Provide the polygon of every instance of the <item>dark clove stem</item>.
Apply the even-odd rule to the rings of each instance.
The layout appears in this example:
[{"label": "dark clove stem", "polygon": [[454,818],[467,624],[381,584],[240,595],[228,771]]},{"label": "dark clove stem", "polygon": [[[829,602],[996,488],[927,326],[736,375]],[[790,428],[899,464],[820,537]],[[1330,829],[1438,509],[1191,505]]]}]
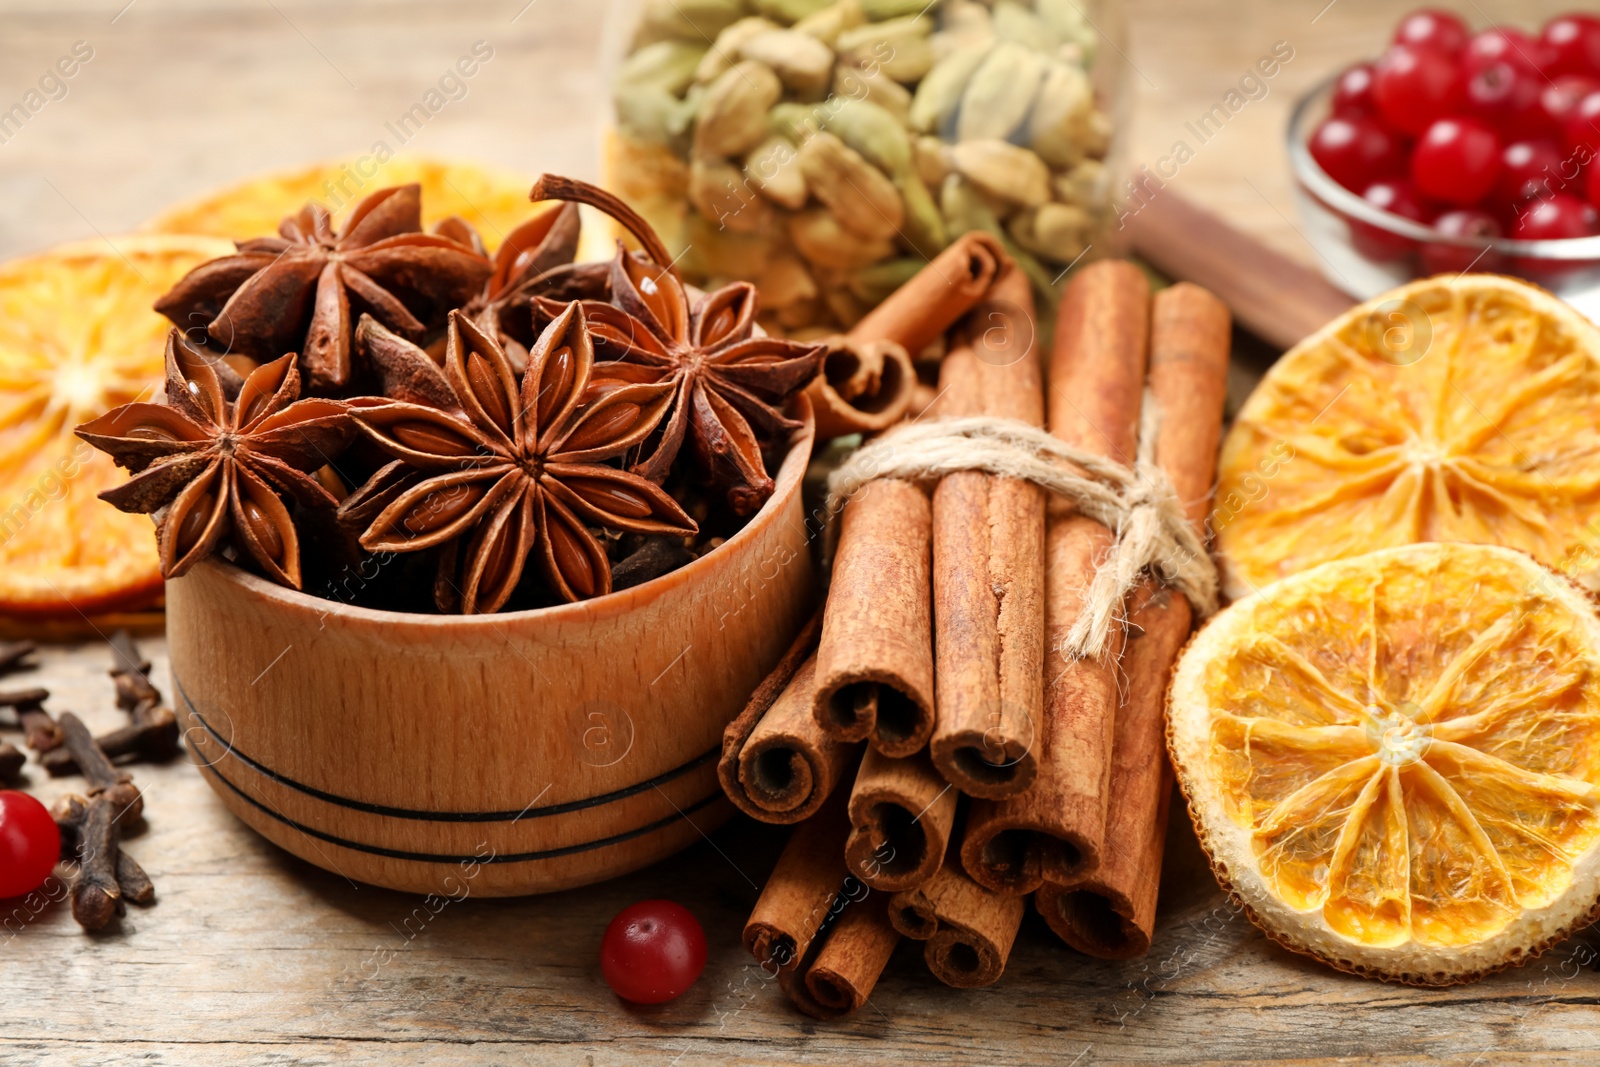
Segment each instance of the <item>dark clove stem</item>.
[{"label": "dark clove stem", "polygon": [[8,743],[0,743],[0,783],[12,784],[18,780],[26,761],[26,755],[14,746]]},{"label": "dark clove stem", "polygon": [[[52,811],[62,838],[63,856],[81,856],[83,825],[87,819],[90,801],[80,796],[69,794],[59,800]],[[140,865],[119,846],[115,868],[116,879],[123,901],[143,906],[154,902],[155,891],[152,881]]]},{"label": "dark clove stem", "polygon": [[[107,757],[113,761],[128,757],[144,762],[159,763],[174,758],[179,752],[180,729],[175,714],[168,708],[156,707],[142,712],[132,724],[99,736],[95,741]],[[68,749],[58,748],[40,755],[40,762],[53,778],[79,773],[76,761]]]},{"label": "dark clove stem", "polygon": [[25,734],[25,745],[34,751],[42,753],[61,747],[62,739],[59,729],[53,718],[43,709],[42,704],[49,696],[49,691],[42,688],[0,692],[0,707],[10,707],[15,710],[18,722]]},{"label": "dark clove stem", "polygon": [[120,853],[114,803],[109,793],[102,793],[89,800],[87,810],[78,832],[79,850],[79,873],[72,890],[72,912],[75,920],[87,930],[102,930],[122,909],[121,889],[117,879],[117,858]]},{"label": "dark clove stem", "polygon": [[36,651],[36,644],[30,641],[22,641],[4,644],[0,644],[0,675],[27,668],[34,664],[23,662]]},{"label": "dark clove stem", "polygon": [[142,797],[137,787],[133,785],[130,774],[118,770],[97,743],[85,724],[71,711],[61,714],[59,721],[65,747],[90,787],[89,795],[92,799],[100,795],[108,796],[114,806],[113,813],[117,822],[134,822],[142,815]]}]

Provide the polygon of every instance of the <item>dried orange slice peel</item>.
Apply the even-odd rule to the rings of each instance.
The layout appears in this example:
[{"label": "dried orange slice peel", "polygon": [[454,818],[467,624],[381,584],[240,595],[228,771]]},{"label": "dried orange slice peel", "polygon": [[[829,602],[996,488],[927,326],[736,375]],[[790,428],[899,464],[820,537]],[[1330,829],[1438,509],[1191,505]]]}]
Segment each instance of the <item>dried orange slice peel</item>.
[{"label": "dried orange slice peel", "polygon": [[98,493],[127,479],[106,457],[72,435],[74,427],[118,405],[158,395],[163,379],[163,339],[171,325],[150,309],[153,301],[199,263],[232,251],[229,242],[200,237],[140,236],[82,242],[0,265],[0,614],[33,618],[65,618],[145,607],[160,597],[162,582],[149,518],[122,514],[96,499]]},{"label": "dried orange slice peel", "polygon": [[1595,589],[1600,560],[1600,331],[1569,307],[1537,287],[1494,275],[1422,279],[1352,310],[1292,349],[1272,368],[1241,410],[1223,445],[1213,522],[1226,592],[1234,599],[1312,565],[1386,547],[1422,541],[1452,540],[1515,547]]},{"label": "dried orange slice peel", "polygon": [[1342,969],[1420,985],[1453,984],[1522,961],[1591,920],[1600,890],[1600,621],[1580,589],[1517,551],[1464,544],[1418,544],[1323,564],[1236,603],[1206,625],[1180,657],[1169,692],[1169,748],[1201,840],[1219,877],[1271,938]]},{"label": "dried orange slice peel", "polygon": [[475,227],[491,252],[513,230],[534,213],[528,195],[535,176],[467,162],[440,160],[401,154],[382,161],[370,155],[251,178],[169,209],[140,228],[146,232],[204,235],[240,239],[276,234],[280,221],[314,200],[333,211],[336,230],[361,199],[382,188],[417,182],[421,185],[426,229],[447,217],[459,216]]}]

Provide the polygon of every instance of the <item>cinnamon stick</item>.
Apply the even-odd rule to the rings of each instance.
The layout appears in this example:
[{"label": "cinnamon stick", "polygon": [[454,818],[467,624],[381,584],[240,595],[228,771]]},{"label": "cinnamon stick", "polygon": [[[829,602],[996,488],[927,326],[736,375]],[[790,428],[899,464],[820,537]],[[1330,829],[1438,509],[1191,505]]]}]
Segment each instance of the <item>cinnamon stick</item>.
[{"label": "cinnamon stick", "polygon": [[[1063,662],[1055,651],[1077,614],[1094,569],[1113,543],[1114,535],[1098,522],[1078,515],[1062,501],[1052,500],[1047,507],[1045,607],[1046,641],[1045,690],[1037,777],[1027,792],[1000,800],[974,800],[961,850],[966,873],[991,890],[1020,894],[1034,891],[1046,878],[1065,884],[1098,860],[1104,839],[1122,626],[1118,623],[1101,657]],[[1078,270],[1063,296],[1052,357],[1048,426],[1054,435],[1078,449],[1130,463],[1134,460],[1145,368],[1149,313],[1149,285],[1139,269],[1124,261],[1102,261]]]},{"label": "cinnamon stick", "polygon": [[958,237],[925,267],[853,326],[847,336],[863,341],[890,340],[904,348],[913,357],[934,342],[984,298],[1008,258],[998,239],[984,232],[970,232]]},{"label": "cinnamon stick", "polygon": [[890,922],[905,936],[926,942],[923,954],[931,972],[943,983],[960,988],[987,986],[1000,979],[1022,920],[1026,900],[1019,896],[991,892],[969,878],[952,855],[933,878],[919,888],[893,895],[889,905]]},{"label": "cinnamon stick", "polygon": [[[946,779],[970,796],[996,798],[1024,792],[1035,779],[1042,704],[1045,491],[1024,480],[968,471],[946,475],[932,494],[937,716],[930,746],[934,763]],[[988,416],[1042,425],[1044,404],[1031,285],[1021,271],[1010,267],[971,316],[972,342],[955,345],[941,364],[939,414],[945,417]]]},{"label": "cinnamon stick", "polygon": [[958,794],[938,773],[925,752],[901,759],[887,758],[869,748],[863,759],[852,789],[848,808],[852,829],[843,854],[851,873],[876,890],[895,892],[913,888],[933,877],[943,863],[955,818]]},{"label": "cinnamon stick", "polygon": [[763,968],[776,975],[780,987],[801,1010],[817,1018],[832,1018],[859,1009],[865,1002],[900,936],[886,918],[887,894],[878,893],[846,873],[842,848],[847,830],[844,791],[837,791],[814,817],[796,827],[744,928],[743,943]]},{"label": "cinnamon stick", "polygon": [[817,657],[814,716],[822,732],[839,741],[868,740],[872,747],[890,756],[906,756],[925,746],[934,726],[934,692],[930,568],[931,513],[928,498],[917,486],[903,480],[882,478],[865,485],[844,507]]},{"label": "cinnamon stick", "polygon": [[820,373],[806,391],[814,409],[817,440],[859,433],[876,433],[884,430],[905,416],[918,384],[912,360],[903,346],[888,339],[865,340],[845,335],[828,339]]},{"label": "cinnamon stick", "polygon": [[859,756],[860,746],[838,741],[822,732],[811,711],[815,698],[815,650],[820,636],[822,615],[820,609],[802,630],[773,672],[762,682],[743,711],[725,728],[717,775],[727,796],[743,811],[760,821],[782,824],[799,823],[815,814]]},{"label": "cinnamon stick", "polygon": [[837,791],[814,817],[799,825],[792,834],[743,929],[743,943],[760,965],[774,971],[797,969],[825,921],[835,912],[838,895],[847,875],[843,857],[845,840],[850,829],[846,814],[846,796],[843,790]]},{"label": "cinnamon stick", "polygon": [[[1073,948],[1102,958],[1130,958],[1147,952],[1152,935],[1172,778],[1165,751],[1163,707],[1171,668],[1191,629],[1192,609],[1186,598],[1148,579],[1130,596],[1129,637],[1123,662],[1127,696],[1116,717],[1105,847],[1096,866],[1067,886],[1041,885],[1035,905],[1052,929]],[[1156,295],[1152,306],[1149,388],[1160,414],[1155,457],[1184,504],[1190,522],[1202,528],[1210,508],[1210,494],[1221,430],[1231,330],[1230,314],[1216,296],[1184,282]]]},{"label": "cinnamon stick", "polygon": [[[888,921],[888,895],[881,893],[872,893],[867,897],[849,904],[841,912],[811,963],[803,971],[804,986],[809,997],[794,1000],[801,1009],[819,1018],[831,1018],[857,1011],[865,1004],[901,936]],[[785,978],[780,974],[780,987]]]}]

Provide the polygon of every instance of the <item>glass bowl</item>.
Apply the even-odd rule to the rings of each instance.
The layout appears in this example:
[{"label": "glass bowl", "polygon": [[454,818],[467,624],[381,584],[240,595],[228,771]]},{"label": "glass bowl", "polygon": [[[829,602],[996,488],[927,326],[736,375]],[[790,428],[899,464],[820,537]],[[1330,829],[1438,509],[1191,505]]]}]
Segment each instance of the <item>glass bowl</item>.
[{"label": "glass bowl", "polygon": [[1320,84],[1297,102],[1288,125],[1288,151],[1304,234],[1318,256],[1320,268],[1330,282],[1359,299],[1366,300],[1415,278],[1442,273],[1482,272],[1514,275],[1545,287],[1592,319],[1600,320],[1600,237],[1537,241],[1449,237],[1422,224],[1382,211],[1329,177],[1311,156],[1307,143],[1313,130],[1330,112],[1336,76]]}]

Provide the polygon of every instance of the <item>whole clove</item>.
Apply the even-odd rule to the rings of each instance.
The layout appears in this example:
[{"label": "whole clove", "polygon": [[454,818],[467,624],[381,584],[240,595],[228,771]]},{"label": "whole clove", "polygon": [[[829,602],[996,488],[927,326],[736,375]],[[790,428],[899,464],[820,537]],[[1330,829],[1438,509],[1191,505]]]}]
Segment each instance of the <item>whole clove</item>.
[{"label": "whole clove", "polygon": [[[52,813],[62,837],[62,853],[79,857],[82,863],[84,829],[92,802],[80,795],[68,794],[57,801]],[[118,846],[114,865],[115,877],[120,893],[120,901],[143,906],[154,902],[155,892],[152,881],[137,861]]]},{"label": "whole clove", "polygon": [[0,743],[0,783],[13,784],[18,780],[26,760],[25,754],[14,746],[8,743]]}]

